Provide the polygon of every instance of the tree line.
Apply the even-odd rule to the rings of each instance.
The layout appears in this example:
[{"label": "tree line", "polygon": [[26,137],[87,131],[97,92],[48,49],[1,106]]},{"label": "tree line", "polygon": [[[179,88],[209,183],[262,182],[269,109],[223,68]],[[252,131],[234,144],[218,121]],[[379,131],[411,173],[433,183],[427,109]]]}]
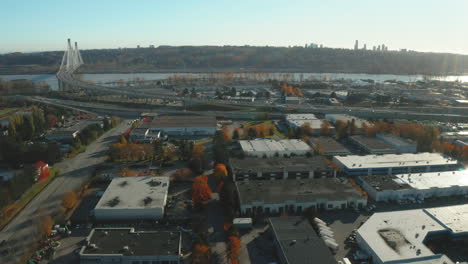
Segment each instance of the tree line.
[{"label": "tree line", "polygon": [[[183,70],[239,69],[249,70],[282,71],[331,72],[387,74],[428,74],[433,75],[462,74],[468,72],[468,56],[448,53],[406,52],[389,51],[385,52],[377,52],[373,51],[325,48],[286,47],[250,46],[161,46],[157,48],[135,48],[113,49],[85,50],[81,51],[84,62],[84,71],[116,72],[142,70],[146,71]],[[8,73],[29,71],[34,72],[56,72],[60,64],[63,54],[62,50],[52,52],[30,53],[12,53],[0,55],[0,73]]]}]

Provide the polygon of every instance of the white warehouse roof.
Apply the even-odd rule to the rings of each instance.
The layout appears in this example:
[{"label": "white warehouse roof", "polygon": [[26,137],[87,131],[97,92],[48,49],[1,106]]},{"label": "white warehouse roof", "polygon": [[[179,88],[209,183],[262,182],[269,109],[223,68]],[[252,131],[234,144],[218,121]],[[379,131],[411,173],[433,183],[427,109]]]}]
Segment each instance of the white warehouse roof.
[{"label": "white warehouse roof", "polygon": [[311,147],[304,142],[300,140],[294,139],[276,140],[264,139],[257,139],[255,140],[240,140],[239,142],[241,146],[243,151],[247,153],[256,152],[271,152],[271,153],[287,151],[309,151]]},{"label": "white warehouse roof", "polygon": [[443,188],[448,188],[454,186],[468,186],[468,170],[461,171],[454,171],[434,172],[418,173],[404,174],[394,175],[409,185],[413,188],[418,189]]},{"label": "white warehouse roof", "polygon": [[450,158],[438,153],[418,153],[416,154],[396,154],[374,155],[368,155],[362,156],[356,155],[340,156],[336,156],[333,158],[344,166],[350,169],[365,168],[387,168],[419,166],[423,166],[430,165],[428,166],[441,165],[455,165],[459,162],[455,159]]},{"label": "white warehouse roof", "polygon": [[318,118],[313,114],[287,114],[286,116],[286,120],[317,120]]},{"label": "white warehouse roof", "polygon": [[438,255],[433,253],[423,242],[429,232],[447,232],[453,235],[468,231],[468,223],[466,220],[468,216],[468,205],[453,206],[429,209],[422,209],[376,213],[358,229],[358,242],[364,241],[372,252],[374,256],[378,257],[382,263],[394,261],[395,262],[411,259],[412,261],[407,263],[441,264],[444,263],[450,264],[454,263],[444,255]]},{"label": "white warehouse roof", "polygon": [[147,210],[145,211],[156,209],[162,214],[166,203],[169,183],[169,177],[157,177],[146,176],[142,177],[121,177],[113,179],[97,204],[95,208],[96,217],[107,215],[111,212],[113,213],[119,210],[123,218],[127,217],[123,215],[127,212],[141,210]]}]

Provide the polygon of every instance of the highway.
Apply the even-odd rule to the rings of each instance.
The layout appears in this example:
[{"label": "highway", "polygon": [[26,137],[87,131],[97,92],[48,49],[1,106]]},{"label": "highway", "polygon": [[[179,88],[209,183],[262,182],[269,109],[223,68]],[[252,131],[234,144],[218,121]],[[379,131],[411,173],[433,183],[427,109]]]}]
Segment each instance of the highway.
[{"label": "highway", "polygon": [[118,136],[128,128],[128,123],[125,119],[121,124],[107,132],[87,147],[86,151],[73,158],[57,163],[53,167],[61,170],[61,176],[54,180],[23,209],[0,233],[0,241],[7,240],[6,245],[2,245],[0,252],[7,247],[9,254],[5,256],[0,256],[0,264],[16,264],[19,260],[29,249],[33,248],[35,240],[38,236],[39,232],[38,225],[38,214],[44,212],[48,214],[53,214],[60,210],[61,204],[61,197],[67,191],[79,188],[88,178],[91,174],[95,166],[103,161],[109,145],[117,140]]},{"label": "highway", "polygon": [[[276,111],[270,113],[270,117],[278,119],[288,112],[287,109],[294,109],[300,113],[344,114],[347,114],[367,119],[370,118],[376,119],[380,118],[395,119],[422,120],[435,120],[445,122],[451,121],[454,122],[468,122],[468,109],[453,107],[440,108],[416,107],[393,108],[389,107],[375,107],[375,108],[361,107],[302,104],[298,105],[283,105],[275,105]],[[248,119],[255,118],[259,112],[230,111],[186,111],[181,108],[178,109],[163,107],[151,109],[126,107],[111,104],[97,103],[77,102],[69,100],[65,100],[48,98],[35,96],[36,97],[28,97],[28,99],[38,102],[50,104],[69,108],[77,110],[81,109],[104,115],[114,115],[126,118],[137,118],[141,112],[155,112],[165,114],[179,114],[184,113],[198,115],[209,115],[221,118],[228,118],[239,119],[246,118]]]}]

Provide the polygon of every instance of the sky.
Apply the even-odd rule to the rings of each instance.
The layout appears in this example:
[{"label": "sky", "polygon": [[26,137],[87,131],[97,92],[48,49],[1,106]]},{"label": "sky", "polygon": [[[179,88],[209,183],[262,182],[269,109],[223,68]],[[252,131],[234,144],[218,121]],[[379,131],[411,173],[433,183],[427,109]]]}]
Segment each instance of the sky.
[{"label": "sky", "polygon": [[302,46],[308,43],[315,43],[334,48],[353,48],[355,40],[359,40],[360,47],[366,42],[368,48],[384,43],[391,50],[407,49],[421,51],[444,52],[468,54],[468,0],[273,0],[238,0],[234,1],[216,0],[79,0],[75,1],[59,0],[0,0],[0,53],[62,50],[66,49],[66,38],[78,41],[80,49],[117,48],[156,45],[213,45]]}]

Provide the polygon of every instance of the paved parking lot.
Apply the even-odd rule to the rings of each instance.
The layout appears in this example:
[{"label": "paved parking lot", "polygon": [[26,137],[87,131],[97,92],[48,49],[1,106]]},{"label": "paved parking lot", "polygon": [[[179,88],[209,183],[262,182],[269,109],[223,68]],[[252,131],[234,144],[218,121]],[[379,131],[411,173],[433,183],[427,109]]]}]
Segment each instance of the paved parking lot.
[{"label": "paved parking lot", "polygon": [[65,237],[59,241],[61,244],[57,250],[51,263],[56,264],[65,264],[63,263],[72,264],[79,264],[79,257],[76,251],[83,245],[86,238],[90,231],[90,229],[74,229],[69,237]]}]

